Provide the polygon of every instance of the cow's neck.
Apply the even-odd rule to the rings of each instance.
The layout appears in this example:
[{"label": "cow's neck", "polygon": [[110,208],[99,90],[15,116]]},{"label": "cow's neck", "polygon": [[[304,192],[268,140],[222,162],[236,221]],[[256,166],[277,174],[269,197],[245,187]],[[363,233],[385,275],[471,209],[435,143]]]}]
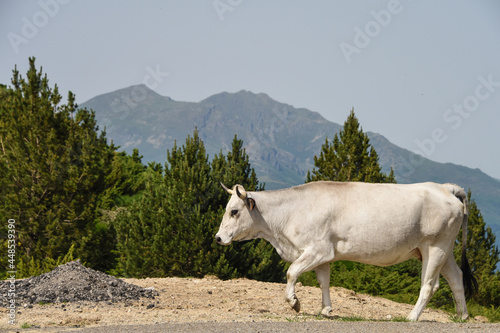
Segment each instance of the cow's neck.
[{"label": "cow's neck", "polygon": [[298,249],[294,249],[294,244],[285,235],[284,228],[286,228],[290,215],[293,211],[293,207],[292,203],[296,201],[288,197],[294,194],[288,191],[266,191],[262,192],[255,192],[253,193],[258,209],[255,216],[258,221],[260,231],[258,237],[263,238],[271,243],[281,257],[286,261],[292,262],[299,256]]}]

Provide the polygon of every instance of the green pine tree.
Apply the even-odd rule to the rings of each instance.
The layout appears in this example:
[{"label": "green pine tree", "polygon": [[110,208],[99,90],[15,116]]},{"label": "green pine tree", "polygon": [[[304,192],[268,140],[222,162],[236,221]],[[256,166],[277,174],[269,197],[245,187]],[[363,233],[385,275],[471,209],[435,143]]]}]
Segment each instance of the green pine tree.
[{"label": "green pine tree", "polygon": [[158,277],[166,275],[163,269],[163,264],[162,260],[166,255],[168,264],[168,253],[163,253],[159,259],[153,251],[160,251],[172,232],[168,222],[167,217],[164,213],[167,209],[166,190],[161,173],[149,168],[145,174],[145,189],[143,195],[127,207],[119,209],[116,218],[112,221],[117,234],[118,266],[115,274],[118,273],[126,276],[147,277],[145,276]]},{"label": "green pine tree", "polygon": [[221,152],[210,163],[201,139],[196,129],[192,136],[188,136],[185,145],[181,147],[175,146],[167,152],[167,162],[164,173],[148,169],[148,178],[143,197],[119,214],[115,222],[118,238],[118,247],[120,254],[120,269],[127,276],[200,276],[211,274],[224,278],[232,278],[242,276],[272,280],[283,280],[284,273],[275,268],[281,266],[279,257],[271,246],[264,242],[248,242],[228,247],[222,247],[215,242],[214,236],[219,226],[228,197],[219,184],[221,180],[231,183],[238,182],[250,190],[261,189],[254,171],[242,146],[242,141],[235,138],[230,152],[225,157]]},{"label": "green pine tree", "polygon": [[354,181],[380,183],[395,182],[394,173],[392,169],[389,175],[382,173],[379,163],[378,155],[373,147],[370,145],[368,136],[363,131],[352,109],[342,130],[334,135],[334,139],[331,143],[326,139],[323,145],[319,156],[314,156],[314,163],[315,167],[312,172],[308,172],[306,182],[323,180],[342,181]]},{"label": "green pine tree", "polygon": [[[101,245],[110,243],[108,237],[113,237],[98,222],[100,211],[105,205],[102,199],[108,185],[106,176],[110,173],[115,147],[107,145],[104,131],[99,134],[92,110],[77,109],[74,95],[69,91],[66,105],[62,104],[57,85],[51,88],[47,76],[35,68],[35,58],[30,58],[26,78],[22,77],[16,67],[13,72],[12,87],[2,87],[0,91],[2,98],[0,104],[0,177],[1,187],[0,220],[16,219],[18,262],[33,262],[46,270],[60,258],[64,258],[74,245],[74,254],[93,267],[105,268],[113,264],[113,260],[102,263],[100,258],[105,258],[111,249],[99,247],[94,241],[99,240]],[[1,266],[5,268],[2,256]]]},{"label": "green pine tree", "polygon": [[[207,212],[210,207],[208,192],[211,185],[209,177],[210,166],[203,143],[195,130],[192,137],[188,136],[185,145],[179,148],[176,143],[172,149],[167,152],[167,162],[164,169],[149,168],[146,174],[145,190],[141,198],[132,204],[129,208],[121,211],[114,223],[117,231],[118,243],[118,249],[121,255],[120,268],[126,276],[199,276],[193,267],[200,248],[197,242],[201,239],[200,230],[203,220],[202,214]],[[145,253],[147,258],[143,259]]]},{"label": "green pine tree", "polygon": [[[212,255],[216,257],[224,258],[229,268],[233,268],[235,271],[234,275],[265,281],[283,282],[285,277],[285,264],[270,243],[262,239],[245,242],[235,242],[229,246],[221,246],[213,241],[213,237],[217,231],[221,222],[225,207],[229,199],[228,194],[217,184],[221,182],[228,186],[232,186],[236,184],[240,184],[248,191],[260,191],[264,190],[264,185],[259,183],[255,171],[251,167],[248,156],[243,146],[243,141],[239,139],[235,136],[232,143],[232,149],[228,152],[227,157],[221,153],[212,160],[212,177],[213,181],[216,185],[214,198],[217,198],[216,206],[220,207],[215,219],[213,219],[210,228],[209,233],[212,237],[211,241]],[[213,273],[222,278],[227,278],[231,276],[213,269]]]}]

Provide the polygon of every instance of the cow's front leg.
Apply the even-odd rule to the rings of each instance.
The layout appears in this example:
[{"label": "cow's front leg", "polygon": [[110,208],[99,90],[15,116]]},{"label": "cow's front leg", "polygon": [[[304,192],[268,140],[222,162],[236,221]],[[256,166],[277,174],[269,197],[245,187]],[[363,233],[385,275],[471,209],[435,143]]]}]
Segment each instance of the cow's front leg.
[{"label": "cow's front leg", "polygon": [[[292,263],[287,272],[287,285],[285,293],[285,299],[296,312],[300,312],[300,302],[295,293],[295,285],[299,276],[303,273],[311,270],[320,265],[330,261],[329,258],[321,255],[328,251],[323,252],[323,253],[316,248],[316,249],[304,252],[297,260]],[[330,302],[329,301],[329,295],[326,301]],[[324,306],[325,299],[323,299],[323,304]]]},{"label": "cow's front leg", "polygon": [[292,267],[291,265],[287,273],[287,285],[285,293],[285,300],[288,302],[292,309],[299,313],[300,309],[300,302],[295,293],[295,286],[297,279],[300,274],[299,275],[291,274],[290,270]]},{"label": "cow's front leg", "polygon": [[321,314],[328,317],[331,316],[331,310],[332,312],[331,304],[331,300],[329,291],[330,281],[330,263],[325,263],[315,268],[315,270],[318,282],[322,291],[322,309]]}]

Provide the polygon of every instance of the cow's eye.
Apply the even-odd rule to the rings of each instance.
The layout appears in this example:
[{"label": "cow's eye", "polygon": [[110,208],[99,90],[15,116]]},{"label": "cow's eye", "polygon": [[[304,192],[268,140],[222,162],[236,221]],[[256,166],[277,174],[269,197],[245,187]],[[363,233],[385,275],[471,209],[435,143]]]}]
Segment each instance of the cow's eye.
[{"label": "cow's eye", "polygon": [[232,210],[230,214],[231,217],[235,216],[238,212],[238,210]]}]

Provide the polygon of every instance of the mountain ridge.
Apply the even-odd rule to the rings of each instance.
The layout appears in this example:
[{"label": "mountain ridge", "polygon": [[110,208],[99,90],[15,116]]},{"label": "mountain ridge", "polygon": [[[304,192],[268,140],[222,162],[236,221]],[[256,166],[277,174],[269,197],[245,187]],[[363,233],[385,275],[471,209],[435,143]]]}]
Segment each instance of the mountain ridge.
[{"label": "mountain ridge", "polygon": [[[98,126],[106,129],[107,137],[130,153],[133,148],[138,148],[144,162],[164,162],[169,149],[176,143],[180,146],[196,127],[210,157],[229,150],[235,134],[243,140],[245,148],[261,182],[265,182],[267,190],[281,188],[304,183],[307,171],[313,169],[313,157],[318,154],[326,138],[333,139],[334,134],[339,132],[342,126],[327,120],[319,113],[276,101],[266,94],[241,90],[235,93],[223,92],[208,97],[198,102],[188,102],[176,101],[169,97],[160,95],[143,85],[138,85],[99,95],[80,105],[95,110]],[[480,170],[454,164],[435,162],[397,146],[378,133],[367,132],[371,143],[377,152],[383,172],[389,172],[393,166],[398,183],[407,183],[428,181],[457,183],[466,189],[470,189],[487,222],[495,229],[495,233],[500,237],[500,182]]]}]

